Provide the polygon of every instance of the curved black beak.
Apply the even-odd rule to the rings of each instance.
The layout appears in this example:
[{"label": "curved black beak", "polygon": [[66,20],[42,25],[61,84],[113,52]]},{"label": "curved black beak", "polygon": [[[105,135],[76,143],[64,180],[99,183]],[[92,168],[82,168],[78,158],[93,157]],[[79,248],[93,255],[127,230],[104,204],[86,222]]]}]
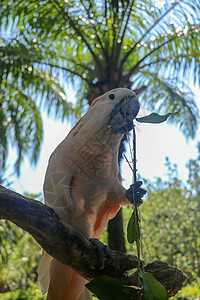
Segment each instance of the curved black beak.
[{"label": "curved black beak", "polygon": [[129,96],[124,98],[116,105],[111,113],[109,121],[109,125],[113,128],[118,132],[120,133],[124,133],[128,132],[133,129],[133,120],[137,115],[139,111],[140,107],[140,105],[136,97],[131,97]]}]

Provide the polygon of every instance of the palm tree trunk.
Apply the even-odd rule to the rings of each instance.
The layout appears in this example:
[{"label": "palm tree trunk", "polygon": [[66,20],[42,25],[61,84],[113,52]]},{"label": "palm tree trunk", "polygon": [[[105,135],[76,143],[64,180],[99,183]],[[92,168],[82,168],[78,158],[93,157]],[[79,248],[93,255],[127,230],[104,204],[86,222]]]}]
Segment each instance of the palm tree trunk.
[{"label": "palm tree trunk", "polygon": [[[122,209],[120,209],[116,216],[111,220],[109,221],[108,226],[108,245],[110,249],[126,253],[126,249],[125,242],[123,224],[123,220]],[[127,140],[127,135],[125,134],[121,141],[119,149],[118,158],[118,159],[119,166],[122,160],[123,154],[125,151],[125,145],[124,145]]]},{"label": "palm tree trunk", "polygon": [[111,220],[109,221],[108,226],[108,245],[110,249],[126,253],[125,241],[124,237],[123,222],[122,209],[120,209],[116,216]]}]

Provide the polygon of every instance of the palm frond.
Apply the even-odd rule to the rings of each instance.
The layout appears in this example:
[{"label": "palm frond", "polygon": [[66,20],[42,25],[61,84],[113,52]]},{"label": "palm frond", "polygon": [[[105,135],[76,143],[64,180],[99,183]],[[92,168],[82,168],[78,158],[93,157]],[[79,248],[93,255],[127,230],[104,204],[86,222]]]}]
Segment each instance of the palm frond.
[{"label": "palm frond", "polygon": [[[161,12],[154,8],[152,1],[151,3],[146,4],[148,3],[143,4],[146,6],[137,5],[142,9],[142,14],[140,14],[140,9],[138,9],[138,12],[137,21],[135,15],[134,18],[134,23],[135,21],[139,22],[141,28],[140,29],[140,37],[131,48],[125,55],[121,62],[121,68],[131,53],[133,53],[137,47],[141,42],[145,41],[148,37],[149,33],[153,31],[158,24],[163,21],[163,20],[174,8],[180,2],[175,2],[168,7],[164,12]],[[152,24],[148,21],[150,17]],[[145,14],[146,14],[147,14],[147,18],[145,18]],[[144,12],[143,6],[145,9],[145,13]],[[145,25],[147,23],[148,27]]]},{"label": "palm frond", "polygon": [[[174,31],[169,30],[169,32],[163,36],[155,37],[150,41],[144,44],[140,45],[140,53],[144,53],[137,60],[133,65],[131,69],[127,70],[128,74],[125,77],[129,78],[140,69],[146,67],[154,69],[154,71],[156,67],[159,71],[162,64],[162,72],[165,66],[169,73],[173,73],[180,77],[181,72],[184,77],[188,71],[189,74],[189,70],[193,69],[195,70],[193,78],[195,84],[196,80],[200,80],[200,63],[199,59],[200,51],[200,47],[197,41],[199,37],[200,33],[200,25],[192,25],[192,26]],[[130,55],[130,60],[132,57]]]},{"label": "palm frond", "polygon": [[194,100],[194,95],[187,85],[182,82],[173,79],[160,77],[159,78],[158,73],[152,73],[148,71],[144,71],[136,76],[135,81],[138,85],[146,83],[147,89],[143,95],[141,101],[144,105],[146,107],[151,110],[153,109],[162,113],[173,113],[178,112],[171,120],[172,123],[179,124],[181,130],[187,138],[189,137],[194,138],[198,126],[199,120],[199,112],[196,104]]},{"label": "palm frond", "polygon": [[[10,85],[12,84],[17,89],[24,92],[27,95],[35,95],[36,102],[40,97],[41,103],[45,103],[48,113],[54,109],[56,116],[61,116],[62,119],[71,115],[79,116],[80,114],[75,104],[67,100],[64,89],[58,80],[60,70],[68,72],[76,73],[64,67],[60,63],[60,65],[51,62],[45,62],[42,48],[36,51],[32,48],[28,49],[26,45],[13,39],[9,44],[4,38],[0,58],[1,63],[0,78],[0,84],[6,85],[6,81]],[[49,50],[49,57],[54,54],[53,49],[51,54]],[[54,74],[57,75],[55,78]]]},{"label": "palm frond", "polygon": [[[41,145],[43,138],[43,127],[40,112],[37,107],[33,99],[29,97],[22,92],[18,91],[11,85],[7,84],[3,91],[0,100],[4,114],[4,118],[1,124],[1,130],[4,129],[1,133],[1,145],[6,149],[9,142],[11,142],[14,147],[16,147],[17,153],[17,159],[15,163],[15,167],[17,174],[19,174],[21,162],[23,161],[24,155],[29,155],[32,162],[35,163],[38,161]],[[5,162],[8,154],[8,152],[5,152],[4,157],[4,162]],[[5,163],[4,163],[3,167],[5,167]]]},{"label": "palm frond", "polygon": [[7,131],[7,126],[6,128],[7,122],[7,117],[4,112],[3,109],[2,104],[2,100],[0,100],[0,171],[0,178],[2,178],[3,174],[1,174],[3,169],[5,169],[5,165],[6,159],[8,155],[8,148]]}]

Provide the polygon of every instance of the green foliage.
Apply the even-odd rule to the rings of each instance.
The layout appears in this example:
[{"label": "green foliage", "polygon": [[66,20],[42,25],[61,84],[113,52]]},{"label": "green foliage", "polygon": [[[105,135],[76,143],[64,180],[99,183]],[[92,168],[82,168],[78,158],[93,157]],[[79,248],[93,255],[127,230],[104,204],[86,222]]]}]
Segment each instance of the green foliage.
[{"label": "green foliage", "polygon": [[136,214],[136,210],[134,210],[128,223],[127,230],[127,239],[130,244],[132,244],[133,243],[139,239],[140,239],[140,235],[139,220],[137,218]]},{"label": "green foliage", "polygon": [[[30,41],[24,37],[23,39],[18,32],[19,37],[6,39],[2,37],[0,41],[0,60],[1,64],[0,73],[0,160],[0,169],[5,171],[9,145],[15,146],[17,153],[17,159],[15,163],[15,171],[19,174],[20,170],[20,166],[26,154],[32,163],[38,162],[41,145],[43,140],[43,128],[42,119],[40,111],[41,103],[46,108],[49,115],[54,110],[55,116],[59,117],[63,119],[72,115],[79,116],[79,109],[71,102],[67,100],[64,89],[58,80],[59,76],[58,72],[53,71],[51,67],[45,63],[41,63],[44,58],[44,45],[39,45],[42,47],[37,47],[33,40]],[[46,59],[57,54],[53,51],[46,49],[45,55]]]},{"label": "green foliage", "polygon": [[[169,119],[171,123],[179,124],[182,131],[187,137],[194,137],[198,126],[199,111],[194,101],[194,95],[188,86],[183,83],[174,79],[167,79],[162,76],[162,78],[158,78],[157,72],[149,72],[149,70],[142,71],[142,74],[138,75],[138,84],[144,84],[144,79],[147,75],[148,79],[146,83],[149,87],[143,95],[142,100],[145,105],[151,110],[155,108],[156,103],[156,110],[162,113],[166,114],[168,112],[174,113],[174,117]],[[177,110],[180,113],[176,114]]]},{"label": "green foliage", "polygon": [[199,155],[198,156],[197,160],[191,159],[187,165],[188,171],[189,169],[188,183],[191,188],[192,191],[194,195],[200,195],[200,178],[199,174],[200,170],[200,141],[197,146]]},{"label": "green foliage", "polygon": [[143,295],[145,300],[166,300],[168,299],[168,295],[166,289],[157,281],[153,275],[147,272],[141,271],[141,276],[143,284]]},{"label": "green foliage", "polygon": [[[1,247],[0,256],[0,263],[1,267],[0,276],[0,292],[19,289],[27,289],[33,283],[37,280],[37,269],[39,261],[41,254],[41,248],[29,234],[18,227],[12,223],[6,220],[0,220],[0,243]],[[37,199],[39,195],[26,195]]]},{"label": "green foliage", "polygon": [[188,285],[181,290],[177,295],[170,299],[175,300],[196,300],[200,299],[198,298],[200,294],[200,278],[198,277],[197,277],[194,282]]},{"label": "green foliage", "polygon": [[[169,175],[169,179],[166,183],[159,179],[157,181],[154,185],[150,184],[148,188],[148,197],[141,208],[142,216],[142,229],[143,238],[148,247],[148,251],[143,248],[145,257],[151,255],[151,260],[160,258],[169,264],[179,268],[186,273],[188,282],[192,281],[194,274],[200,274],[200,263],[199,259],[200,239],[199,231],[200,225],[200,210],[199,195],[189,187],[183,185],[177,177],[176,168],[173,168],[168,160]],[[195,162],[199,167],[199,161]]]},{"label": "green foliage", "polygon": [[42,140],[43,142],[43,127],[41,115],[39,108],[39,97],[47,107],[47,112],[50,113],[54,109],[55,115],[62,118],[79,112],[72,103],[67,101],[63,88],[49,70],[44,70],[39,68],[32,62],[28,63],[30,55],[34,61],[38,56],[34,53],[29,53],[26,45],[22,45],[18,42],[14,43],[12,40],[10,43],[2,40],[1,54],[3,58],[0,71],[0,89],[1,87],[0,99],[0,168],[5,170],[5,165],[8,154],[8,148],[9,144],[15,145],[17,152],[17,159],[15,165],[15,171],[19,174],[21,163],[25,155],[29,156],[31,162],[35,163],[38,161]]},{"label": "green foliage", "polygon": [[10,84],[1,94],[2,100],[0,99],[1,106],[0,111],[1,118],[0,119],[0,168],[3,169],[5,168],[5,162],[8,155],[8,146],[9,142],[16,145],[17,151],[17,159],[15,164],[15,168],[18,174],[19,172],[19,168],[25,154],[29,154],[32,162],[36,163],[38,159],[42,140],[43,140],[43,128],[41,116],[37,106],[33,100],[29,97],[23,94],[18,91]]},{"label": "green foliage", "polygon": [[156,113],[152,113],[149,115],[143,117],[137,118],[136,119],[138,122],[143,123],[148,123],[157,124],[165,122],[170,116],[174,116],[179,113],[177,112],[173,114],[172,113],[168,113],[165,115],[160,115]]},{"label": "green foliage", "polygon": [[33,282],[37,280],[37,275],[36,271],[41,253],[39,246],[30,235],[10,222],[2,220],[0,222],[0,239],[1,249],[0,258],[1,270],[0,283],[1,291],[12,290],[22,288],[26,288]]},{"label": "green foliage", "polygon": [[38,284],[34,283],[35,284],[31,284],[27,289],[18,289],[14,291],[7,292],[3,294],[0,294],[0,298],[3,300],[34,300],[32,299],[42,300],[46,299],[46,296],[43,296],[41,292]]},{"label": "green foliage", "polygon": [[138,290],[130,287],[121,285],[119,282],[105,275],[96,278],[87,284],[86,283],[86,287],[92,292],[95,293],[98,298],[102,300],[128,300],[137,295],[138,294]]}]

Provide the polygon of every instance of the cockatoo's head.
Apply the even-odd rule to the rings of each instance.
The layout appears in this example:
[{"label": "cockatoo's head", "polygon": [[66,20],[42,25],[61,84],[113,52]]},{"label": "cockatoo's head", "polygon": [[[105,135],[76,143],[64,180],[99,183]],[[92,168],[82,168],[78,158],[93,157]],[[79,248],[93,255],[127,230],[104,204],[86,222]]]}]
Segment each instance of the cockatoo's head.
[{"label": "cockatoo's head", "polygon": [[[105,120],[103,121],[107,121],[109,126],[110,126],[115,130],[120,133],[125,133],[129,131],[133,128],[133,120],[139,112],[140,106],[136,94],[132,90],[124,88],[118,88],[111,90],[93,100],[92,104],[90,109],[94,111],[98,110],[99,117],[104,111],[104,116]],[[97,117],[98,119],[98,114]]]}]

